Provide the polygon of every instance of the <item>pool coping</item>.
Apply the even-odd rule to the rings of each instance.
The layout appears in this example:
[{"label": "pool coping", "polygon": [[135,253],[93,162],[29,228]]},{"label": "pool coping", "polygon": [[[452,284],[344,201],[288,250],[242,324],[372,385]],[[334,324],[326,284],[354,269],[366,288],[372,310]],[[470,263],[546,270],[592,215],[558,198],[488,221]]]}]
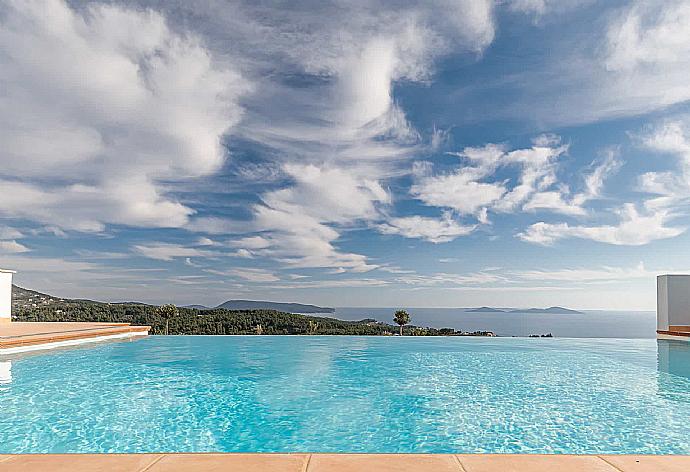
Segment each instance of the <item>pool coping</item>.
[{"label": "pool coping", "polygon": [[[132,326],[127,323],[75,323],[71,327],[69,323],[63,323],[54,329],[46,331],[48,323],[36,323],[35,329],[21,334],[4,335],[0,336],[0,356],[35,351],[53,349],[63,347],[127,338],[132,338],[142,336],[147,336],[151,328],[147,326]],[[27,322],[21,327],[32,328],[31,323]]]},{"label": "pool coping", "polygon": [[583,471],[602,472],[677,472],[690,470],[690,456],[668,455],[554,455],[532,454],[355,454],[297,453],[148,453],[144,454],[38,454],[0,455],[0,467],[4,472],[23,471],[29,472],[49,470],[60,471],[77,471],[170,472],[205,470],[236,470],[244,472],[274,471],[279,472],[356,472],[360,471],[415,472],[543,472],[557,470],[561,472]]}]

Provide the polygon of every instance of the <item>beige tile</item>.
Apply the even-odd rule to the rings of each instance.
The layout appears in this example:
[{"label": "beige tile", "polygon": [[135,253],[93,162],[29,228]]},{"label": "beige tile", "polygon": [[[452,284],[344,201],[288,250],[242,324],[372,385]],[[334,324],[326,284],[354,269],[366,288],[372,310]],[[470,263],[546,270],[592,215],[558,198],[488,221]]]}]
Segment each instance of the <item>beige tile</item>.
[{"label": "beige tile", "polygon": [[162,455],[150,454],[56,454],[52,455],[17,455],[2,463],[0,469],[4,472],[43,472],[47,471],[54,472],[139,472],[161,457]]},{"label": "beige tile", "polygon": [[457,460],[451,455],[443,455],[387,454],[313,454],[306,472],[419,472],[457,472],[461,470]]},{"label": "beige tile", "polygon": [[638,456],[631,456],[600,456],[605,460],[624,472],[685,472],[690,471],[690,456],[648,456],[644,455]]},{"label": "beige tile", "polygon": [[169,454],[153,465],[147,472],[196,472],[200,471],[208,472],[302,472],[309,456],[305,454]]},{"label": "beige tile", "polygon": [[599,457],[593,456],[548,455],[457,455],[459,460],[466,472],[595,472],[620,472]]}]

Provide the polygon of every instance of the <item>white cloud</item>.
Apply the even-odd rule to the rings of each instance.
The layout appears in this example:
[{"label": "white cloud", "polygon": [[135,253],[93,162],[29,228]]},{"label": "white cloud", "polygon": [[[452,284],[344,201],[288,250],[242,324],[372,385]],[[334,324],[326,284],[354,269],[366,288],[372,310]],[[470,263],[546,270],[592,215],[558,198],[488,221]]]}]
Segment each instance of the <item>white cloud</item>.
[{"label": "white cloud", "polygon": [[565,191],[562,190],[541,192],[534,195],[523,207],[524,210],[548,210],[557,213],[568,215],[582,216],[586,214],[586,210],[581,206],[565,199],[563,195],[568,193],[566,187]]},{"label": "white cloud", "polygon": [[390,285],[390,282],[383,279],[361,278],[342,280],[323,280],[303,281],[271,285],[271,289],[291,290],[298,289],[312,289],[335,288],[344,288],[349,289],[356,288],[379,287]]},{"label": "white cloud", "polygon": [[690,74],[690,30],[687,26],[690,22],[690,0],[633,0],[627,5],[608,14],[609,22],[605,31],[603,54],[590,65],[577,59],[577,68],[586,72],[584,77],[576,71],[577,81],[585,85],[584,94],[574,94],[572,104],[581,103],[585,100],[591,105],[578,112],[587,119],[644,113],[687,101],[690,97],[690,84],[687,79]]},{"label": "white cloud", "polygon": [[376,267],[367,263],[364,255],[340,252],[334,244],[340,234],[335,225],[348,225],[356,222],[380,218],[377,205],[389,203],[390,197],[378,181],[358,173],[356,169],[347,169],[331,166],[304,165],[289,163],[283,168],[294,182],[291,186],[263,194],[262,199],[263,203],[254,207],[255,218],[252,224],[254,230],[263,232],[262,236],[247,238],[233,244],[246,248],[255,254],[277,258],[285,263],[300,267],[343,267],[356,272],[368,271]]},{"label": "white cloud", "polygon": [[270,246],[253,252],[260,255],[276,258],[286,264],[296,267],[320,267],[324,268],[343,267],[355,272],[364,272],[374,269],[376,265],[368,264],[366,256],[358,254],[341,252],[332,244],[339,238],[339,232],[327,225],[320,223],[318,219],[307,214],[308,207],[304,208],[305,211],[295,212],[270,208],[266,206],[257,206],[256,211],[256,225],[260,228],[264,229],[263,238],[270,242]]},{"label": "white cloud", "polygon": [[[591,185],[597,185],[615,167],[608,161],[595,169],[590,179],[586,182],[587,191],[572,198],[568,196],[569,191],[563,187],[555,190],[557,162],[568,150],[568,146],[561,143],[560,138],[552,135],[543,135],[534,139],[533,147],[508,151],[504,145],[488,144],[482,147],[466,148],[460,153],[451,153],[468,162],[467,164],[448,174],[432,175],[427,167],[416,171],[417,182],[411,187],[410,193],[427,205],[450,208],[464,215],[474,215],[480,223],[486,224],[489,220],[488,211],[507,212],[542,209],[571,214],[584,214],[581,204],[597,196],[601,188],[589,189]],[[502,168],[512,168],[518,171],[516,182],[511,186],[509,180],[495,180],[495,173]]]},{"label": "white cloud", "polygon": [[442,175],[427,174],[429,170],[428,166],[423,173],[417,173],[418,181],[410,188],[410,193],[427,205],[432,206],[452,208],[461,214],[472,214],[484,207],[492,205],[506,193],[504,182],[480,182],[495,171],[501,158],[505,154],[504,146],[490,144],[480,148],[466,148],[460,153],[455,154],[461,158],[465,158],[473,165],[460,168],[453,173]]},{"label": "white cloud", "polygon": [[90,262],[74,261],[62,258],[35,257],[23,255],[17,255],[13,256],[3,256],[3,268],[10,269],[18,271],[17,277],[21,277],[25,274],[32,273],[43,275],[49,274],[50,279],[60,279],[53,274],[61,274],[67,278],[71,278],[76,277],[80,279],[88,279],[89,274],[95,274],[104,267],[99,264],[95,264]]},{"label": "white cloud", "polygon": [[585,176],[585,191],[579,194],[574,197],[574,203],[580,205],[592,199],[600,197],[604,186],[605,180],[612,174],[618,171],[622,165],[622,161],[619,158],[619,153],[618,149],[607,149],[604,153],[602,161],[596,164],[591,172]]},{"label": "white cloud", "polygon": [[251,268],[239,268],[233,269],[219,271],[219,270],[208,269],[207,272],[214,274],[223,276],[236,277],[252,282],[275,282],[281,280],[278,276],[272,272],[263,269]]},{"label": "white cloud", "polygon": [[8,254],[9,253],[22,253],[31,251],[26,246],[16,241],[16,240],[24,237],[23,233],[16,229],[8,226],[0,226],[0,253]]},{"label": "white cloud", "polygon": [[470,234],[476,227],[475,225],[469,226],[464,226],[455,221],[448,212],[441,219],[418,216],[391,218],[385,223],[378,226],[378,230],[384,234],[397,234],[407,238],[418,238],[426,240],[433,243],[442,243],[452,241],[458,237]]},{"label": "white cloud", "polygon": [[185,229],[194,232],[204,233],[218,235],[239,234],[254,230],[251,222],[235,220],[219,217],[194,217],[185,225]]},{"label": "white cloud", "polygon": [[238,269],[229,271],[229,273],[246,280],[254,282],[273,282],[278,281],[281,279],[274,274],[270,272],[259,269]]},{"label": "white cloud", "polygon": [[209,238],[205,237],[201,237],[197,239],[196,244],[198,246],[213,246],[217,244],[214,241]]},{"label": "white cloud", "polygon": [[166,261],[171,261],[177,258],[186,257],[184,258],[197,257],[207,257],[213,255],[214,253],[204,250],[174,244],[164,243],[151,243],[149,244],[133,246],[134,252],[151,259]]},{"label": "white cloud", "polygon": [[438,261],[438,262],[443,263],[452,263],[459,262],[459,260],[460,259],[451,257],[449,258],[440,258]]},{"label": "white cloud", "polygon": [[588,282],[596,283],[601,282],[626,281],[632,279],[648,278],[651,279],[660,273],[659,271],[651,271],[646,269],[643,263],[639,263],[636,267],[616,267],[606,266],[594,268],[567,268],[555,270],[532,270],[511,272],[511,275],[519,279],[526,281],[562,281],[575,283]]},{"label": "white cloud", "polygon": [[640,176],[639,189],[658,196],[647,201],[647,207],[652,208],[668,208],[686,204],[690,198],[690,117],[683,116],[648,127],[640,137],[643,145],[647,148],[660,153],[669,154],[675,158],[674,166],[668,171],[662,171],[648,172]]},{"label": "white cloud", "polygon": [[[298,267],[342,268],[349,271],[362,272],[375,268],[364,255],[340,251],[337,244],[342,232],[358,225],[374,223],[386,218],[379,208],[390,203],[390,196],[384,185],[385,180],[406,173],[405,161],[425,145],[392,98],[393,85],[402,81],[427,81],[432,74],[434,59],[452,49],[456,52],[480,52],[494,39],[493,1],[469,1],[463,0],[420,6],[383,4],[351,10],[345,19],[332,4],[311,5],[309,12],[257,7],[234,12],[250,24],[260,18],[261,35],[237,24],[271,59],[288,62],[290,67],[319,77],[321,86],[305,88],[276,83],[264,83],[266,94],[253,96],[249,103],[247,117],[241,128],[242,137],[274,150],[279,168],[290,182],[282,188],[261,194],[261,204],[254,207],[254,218],[247,231],[259,232],[271,245],[255,249],[244,247],[255,255],[277,258],[283,263]],[[226,12],[216,11],[225,21],[236,22]],[[248,37],[236,38],[243,44]],[[437,15],[440,7],[446,15]]]},{"label": "white cloud", "polygon": [[0,81],[4,85],[0,101],[0,134],[3,175],[0,214],[82,231],[102,231],[108,223],[143,226],[183,226],[194,211],[170,195],[171,186],[164,182],[190,179],[217,171],[225,158],[220,144],[221,135],[238,122],[242,111],[236,102],[249,87],[236,71],[218,68],[198,38],[191,34],[179,35],[170,30],[161,14],[148,10],[137,10],[97,4],[76,12],[61,0],[31,1],[8,1],[0,22],[0,48],[7,53],[0,58]]},{"label": "white cloud", "polygon": [[[430,5],[383,4],[355,9],[343,18],[342,5],[326,3],[304,8],[287,9],[236,2],[229,7],[209,2],[172,2],[159,5],[170,17],[151,10],[96,4],[74,9],[64,0],[30,2],[11,1],[0,23],[0,48],[10,52],[1,59],[0,76],[5,92],[0,99],[0,138],[4,143],[2,187],[12,196],[0,200],[0,215],[23,218],[68,230],[103,231],[111,224],[151,227],[183,227],[194,232],[221,234],[260,232],[269,245],[261,248],[239,247],[237,256],[264,255],[298,267],[340,267],[359,272],[374,268],[364,255],[342,252],[336,245],[342,231],[386,218],[378,208],[391,202],[383,181],[406,173],[404,161],[424,145],[391,95],[394,84],[403,81],[425,82],[432,76],[434,60],[448,52],[481,53],[494,38],[493,0],[442,0]],[[178,201],[174,194],[181,182],[218,172],[224,161],[221,139],[229,130],[270,150],[275,162],[268,163],[272,181],[280,171],[292,183],[262,195],[251,221],[235,221],[213,216],[195,217],[194,204]],[[140,254],[162,260],[196,256],[193,248],[168,245],[145,245],[135,248]],[[315,77],[322,85],[303,88],[278,79],[268,70],[289,70]],[[201,21],[207,42],[191,32]],[[253,178],[264,178],[262,172],[251,172]]]},{"label": "white cloud", "polygon": [[235,256],[239,257],[244,258],[250,259],[254,257],[253,253],[247,249],[241,248],[242,249],[238,249],[235,253]]},{"label": "white cloud", "polygon": [[608,32],[608,55],[606,64],[609,69],[630,71],[640,68],[662,65],[688,65],[690,52],[690,4],[687,0],[643,1],[638,0],[632,3],[610,26]]},{"label": "white cloud", "polygon": [[268,239],[260,236],[250,236],[252,237],[247,237],[234,241],[228,243],[233,247],[234,247],[252,250],[260,249],[264,249],[270,247],[271,243]]},{"label": "white cloud", "polygon": [[0,226],[0,239],[6,240],[7,239],[21,239],[24,235],[20,231],[14,228],[6,226]]},{"label": "white cloud", "polygon": [[609,149],[604,152],[603,160],[592,164],[592,170],[584,176],[584,189],[580,192],[572,195],[568,187],[562,184],[557,190],[536,193],[523,207],[524,210],[547,210],[566,215],[581,216],[587,215],[587,210],[583,207],[587,203],[601,197],[605,181],[623,165],[618,156],[618,150]]},{"label": "white cloud", "polygon": [[588,5],[595,2],[597,0],[509,0],[508,5],[511,10],[534,15],[538,18],[550,13],[560,13],[564,12]]},{"label": "white cloud", "polygon": [[20,243],[15,240],[0,240],[0,253],[22,253],[31,251],[27,247]]},{"label": "white cloud", "polygon": [[84,259],[97,260],[101,259],[105,260],[110,259],[122,259],[130,257],[130,255],[126,253],[122,252],[106,251],[96,251],[84,249],[78,249],[73,252],[78,255]]},{"label": "white cloud", "polygon": [[667,225],[672,216],[668,211],[663,210],[638,212],[635,205],[628,203],[619,210],[619,222],[614,225],[587,226],[583,225],[570,225],[566,223],[551,223],[539,222],[528,227],[526,231],[519,233],[518,237],[525,241],[538,244],[549,245],[561,239],[572,238],[586,239],[616,245],[638,246],[647,244],[655,240],[671,238],[682,234],[687,228]]},{"label": "white cloud", "polygon": [[506,277],[502,275],[481,271],[476,273],[462,274],[438,273],[426,275],[420,274],[410,275],[406,275],[396,278],[396,282],[407,285],[422,286],[444,286],[453,287],[470,285],[470,286],[503,282],[507,281]]},{"label": "white cloud", "polygon": [[[412,195],[428,205],[450,208],[461,214],[474,214],[479,224],[489,224],[489,211],[500,213],[547,211],[573,216],[585,216],[588,212],[584,205],[595,199],[601,198],[605,180],[619,169],[621,165],[617,149],[606,149],[601,159],[592,163],[590,170],[584,173],[581,192],[573,193],[567,185],[558,182],[558,160],[568,151],[568,145],[563,144],[557,135],[542,135],[533,139],[533,147],[508,151],[504,145],[490,144],[476,148],[466,148],[461,152],[452,154],[466,160],[468,164],[448,174],[433,175],[428,166],[417,166],[413,174],[418,182],[410,188]],[[634,207],[624,208],[620,227],[607,226],[603,227],[571,226],[567,223],[549,224],[542,222],[532,226],[518,236],[524,240],[541,244],[548,244],[565,237],[583,237],[611,242],[615,244],[642,244],[656,238],[652,235],[640,235],[637,241],[629,232],[637,220],[656,221],[660,232],[658,237],[669,237],[677,232],[674,228],[663,228],[668,216],[640,217]],[[495,175],[503,168],[517,169],[517,177],[512,187],[510,179],[497,181]]]},{"label": "white cloud", "polygon": [[494,205],[505,193],[504,183],[491,183],[477,182],[471,172],[462,169],[452,174],[440,175],[426,178],[414,185],[410,190],[413,196],[430,206],[451,208],[459,213],[464,215],[473,214],[488,206]]},{"label": "white cloud", "polygon": [[312,165],[286,164],[285,171],[296,182],[293,186],[280,190],[264,194],[262,199],[266,206],[283,212],[308,214],[322,222],[343,223],[358,219],[371,219],[377,216],[375,204],[390,202],[390,197],[377,180],[371,180],[350,170],[338,168],[319,167]]},{"label": "white cloud", "polygon": [[[589,12],[575,13],[573,8],[594,4],[595,0],[515,0],[507,3],[510,9],[532,15],[537,23],[543,23],[545,35],[536,37],[537,42],[547,39],[548,44],[536,45],[528,68],[521,61],[507,62],[500,74],[487,74],[481,83],[474,83],[462,92],[462,98],[477,104],[468,121],[482,118],[495,119],[532,120],[539,128],[588,123],[657,111],[690,100],[690,83],[686,80],[690,73],[690,38],[687,26],[690,16],[690,0],[629,0],[621,2],[598,2]],[[493,104],[483,98],[497,90],[512,99]]]},{"label": "white cloud", "polygon": [[556,160],[568,151],[568,146],[561,144],[559,136],[543,135],[535,138],[532,148],[515,150],[507,153],[502,160],[505,165],[515,164],[520,166],[520,175],[518,179],[518,183],[497,202],[496,209],[500,211],[512,211],[521,205],[538,192],[546,191],[556,182],[555,167]]}]

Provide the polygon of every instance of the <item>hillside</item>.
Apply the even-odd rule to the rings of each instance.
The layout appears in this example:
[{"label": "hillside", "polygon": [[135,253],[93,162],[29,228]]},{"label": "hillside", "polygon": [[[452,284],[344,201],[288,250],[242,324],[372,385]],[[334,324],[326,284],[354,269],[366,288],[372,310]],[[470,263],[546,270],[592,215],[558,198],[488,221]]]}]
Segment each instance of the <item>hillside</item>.
[{"label": "hillside", "polygon": [[579,311],[556,306],[552,307],[546,308],[535,308],[523,309],[511,310],[510,313],[521,313],[536,314],[540,313],[547,314],[583,314],[583,312]]},{"label": "hillside", "polygon": [[23,308],[49,306],[61,303],[69,303],[70,301],[45,294],[13,285],[12,288],[12,308],[13,312]]},{"label": "hillside", "polygon": [[500,309],[489,307],[484,306],[482,307],[466,309],[465,312],[472,313],[503,313],[506,311]]},{"label": "hillside", "polygon": [[[344,321],[333,318],[312,316],[282,312],[274,310],[230,310],[219,308],[202,310],[180,307],[178,315],[169,318],[169,334],[188,335],[235,335],[239,334],[290,335],[390,335],[398,331],[398,327],[368,319],[357,321]],[[157,313],[157,306],[147,305],[139,303],[106,303],[83,300],[62,299],[30,290],[14,287],[13,293],[18,294],[13,307],[13,320],[18,321],[53,322],[117,322],[151,326],[151,334],[164,334],[166,320]],[[404,327],[404,333],[408,335],[428,336],[449,335],[471,335],[476,336],[493,335],[487,332],[464,333],[448,328],[440,329],[411,326]]]},{"label": "hillside", "polygon": [[265,301],[239,300],[229,300],[215,307],[218,309],[239,310],[255,310],[257,309],[283,311],[281,312],[305,314],[316,313],[322,314],[335,312],[334,308],[325,307],[296,303],[285,303]]}]

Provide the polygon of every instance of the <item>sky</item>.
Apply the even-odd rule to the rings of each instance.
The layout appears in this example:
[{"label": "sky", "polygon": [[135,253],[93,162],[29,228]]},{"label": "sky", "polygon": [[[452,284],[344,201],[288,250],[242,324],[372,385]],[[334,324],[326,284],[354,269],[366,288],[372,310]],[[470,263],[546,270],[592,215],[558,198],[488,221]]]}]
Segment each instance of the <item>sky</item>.
[{"label": "sky", "polygon": [[17,270],[16,284],[57,295],[111,301],[215,305],[232,298],[370,307],[567,306],[577,309],[654,310],[657,274],[690,272],[690,0],[522,0],[344,1],[248,2],[227,0],[155,1],[0,0],[0,267]]}]

